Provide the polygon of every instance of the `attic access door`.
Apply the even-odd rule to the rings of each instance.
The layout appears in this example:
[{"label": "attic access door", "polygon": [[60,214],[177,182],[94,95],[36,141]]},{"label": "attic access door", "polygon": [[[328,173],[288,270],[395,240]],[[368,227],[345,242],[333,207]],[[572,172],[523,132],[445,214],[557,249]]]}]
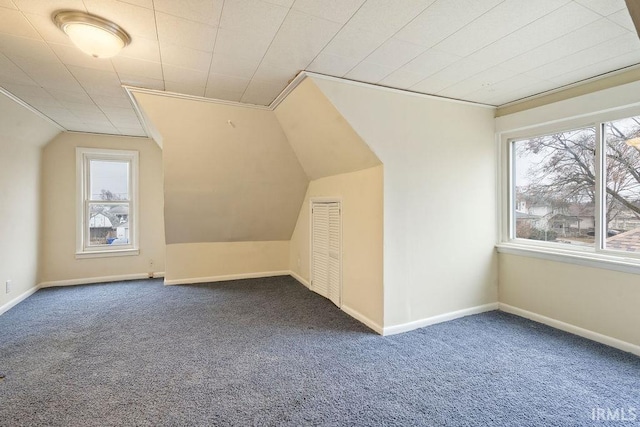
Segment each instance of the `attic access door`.
[{"label": "attic access door", "polygon": [[341,221],[341,206],[339,201],[323,202],[314,202],[311,207],[312,222],[311,263],[311,289],[330,300],[340,308],[341,302],[341,266],[342,262]]}]

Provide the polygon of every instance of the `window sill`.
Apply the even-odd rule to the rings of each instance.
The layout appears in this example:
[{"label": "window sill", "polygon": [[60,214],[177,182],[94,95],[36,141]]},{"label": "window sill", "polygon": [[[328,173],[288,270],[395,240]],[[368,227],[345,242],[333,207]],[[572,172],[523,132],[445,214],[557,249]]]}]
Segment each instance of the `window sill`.
[{"label": "window sill", "polygon": [[76,252],[75,257],[77,259],[100,258],[112,257],[129,256],[135,256],[139,255],[139,249],[122,249],[118,250],[109,250],[80,252]]},{"label": "window sill", "polygon": [[595,268],[605,269],[634,274],[640,274],[640,259],[585,251],[567,250],[560,248],[537,246],[508,242],[504,242],[495,246],[499,253],[509,254],[529,257],[584,266]]}]

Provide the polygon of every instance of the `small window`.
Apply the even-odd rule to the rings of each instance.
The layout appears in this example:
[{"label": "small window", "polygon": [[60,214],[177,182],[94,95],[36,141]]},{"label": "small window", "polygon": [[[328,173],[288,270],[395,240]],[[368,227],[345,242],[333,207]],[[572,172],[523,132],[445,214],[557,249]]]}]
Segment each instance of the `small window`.
[{"label": "small window", "polygon": [[137,183],[138,153],[134,151],[77,148],[78,178],[78,209],[77,256],[137,255]]}]

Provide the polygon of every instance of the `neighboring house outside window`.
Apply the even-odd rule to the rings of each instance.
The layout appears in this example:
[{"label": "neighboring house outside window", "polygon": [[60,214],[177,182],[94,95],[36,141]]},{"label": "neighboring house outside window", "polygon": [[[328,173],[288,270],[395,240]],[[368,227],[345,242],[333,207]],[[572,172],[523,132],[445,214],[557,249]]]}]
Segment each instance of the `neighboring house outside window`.
[{"label": "neighboring house outside window", "polygon": [[76,258],[129,255],[138,255],[137,229],[138,171],[138,151],[132,151],[84,148],[76,148],[77,174],[77,239]]}]

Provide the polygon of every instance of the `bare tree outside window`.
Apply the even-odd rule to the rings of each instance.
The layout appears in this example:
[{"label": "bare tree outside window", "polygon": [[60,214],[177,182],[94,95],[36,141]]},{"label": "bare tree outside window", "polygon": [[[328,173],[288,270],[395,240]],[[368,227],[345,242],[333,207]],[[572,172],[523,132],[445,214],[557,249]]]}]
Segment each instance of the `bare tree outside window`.
[{"label": "bare tree outside window", "polygon": [[516,237],[520,238],[549,241],[587,246],[594,246],[595,217],[595,128],[584,128],[514,142],[516,161],[515,165],[516,175]]},{"label": "bare tree outside window", "polygon": [[[589,127],[521,140],[514,141],[515,205],[516,237],[520,238],[550,241],[581,246],[594,246],[596,232],[596,200],[600,197],[596,192],[596,127]],[[603,243],[609,249],[640,252],[640,145],[633,141],[640,136],[640,117],[636,117],[603,124],[605,167],[603,171],[606,195],[604,209],[606,213],[605,222],[607,232]]]},{"label": "bare tree outside window", "polygon": [[640,116],[606,123],[604,123],[604,131],[606,158],[606,222],[607,238],[604,243],[605,248],[628,252],[640,252],[640,139]]}]

